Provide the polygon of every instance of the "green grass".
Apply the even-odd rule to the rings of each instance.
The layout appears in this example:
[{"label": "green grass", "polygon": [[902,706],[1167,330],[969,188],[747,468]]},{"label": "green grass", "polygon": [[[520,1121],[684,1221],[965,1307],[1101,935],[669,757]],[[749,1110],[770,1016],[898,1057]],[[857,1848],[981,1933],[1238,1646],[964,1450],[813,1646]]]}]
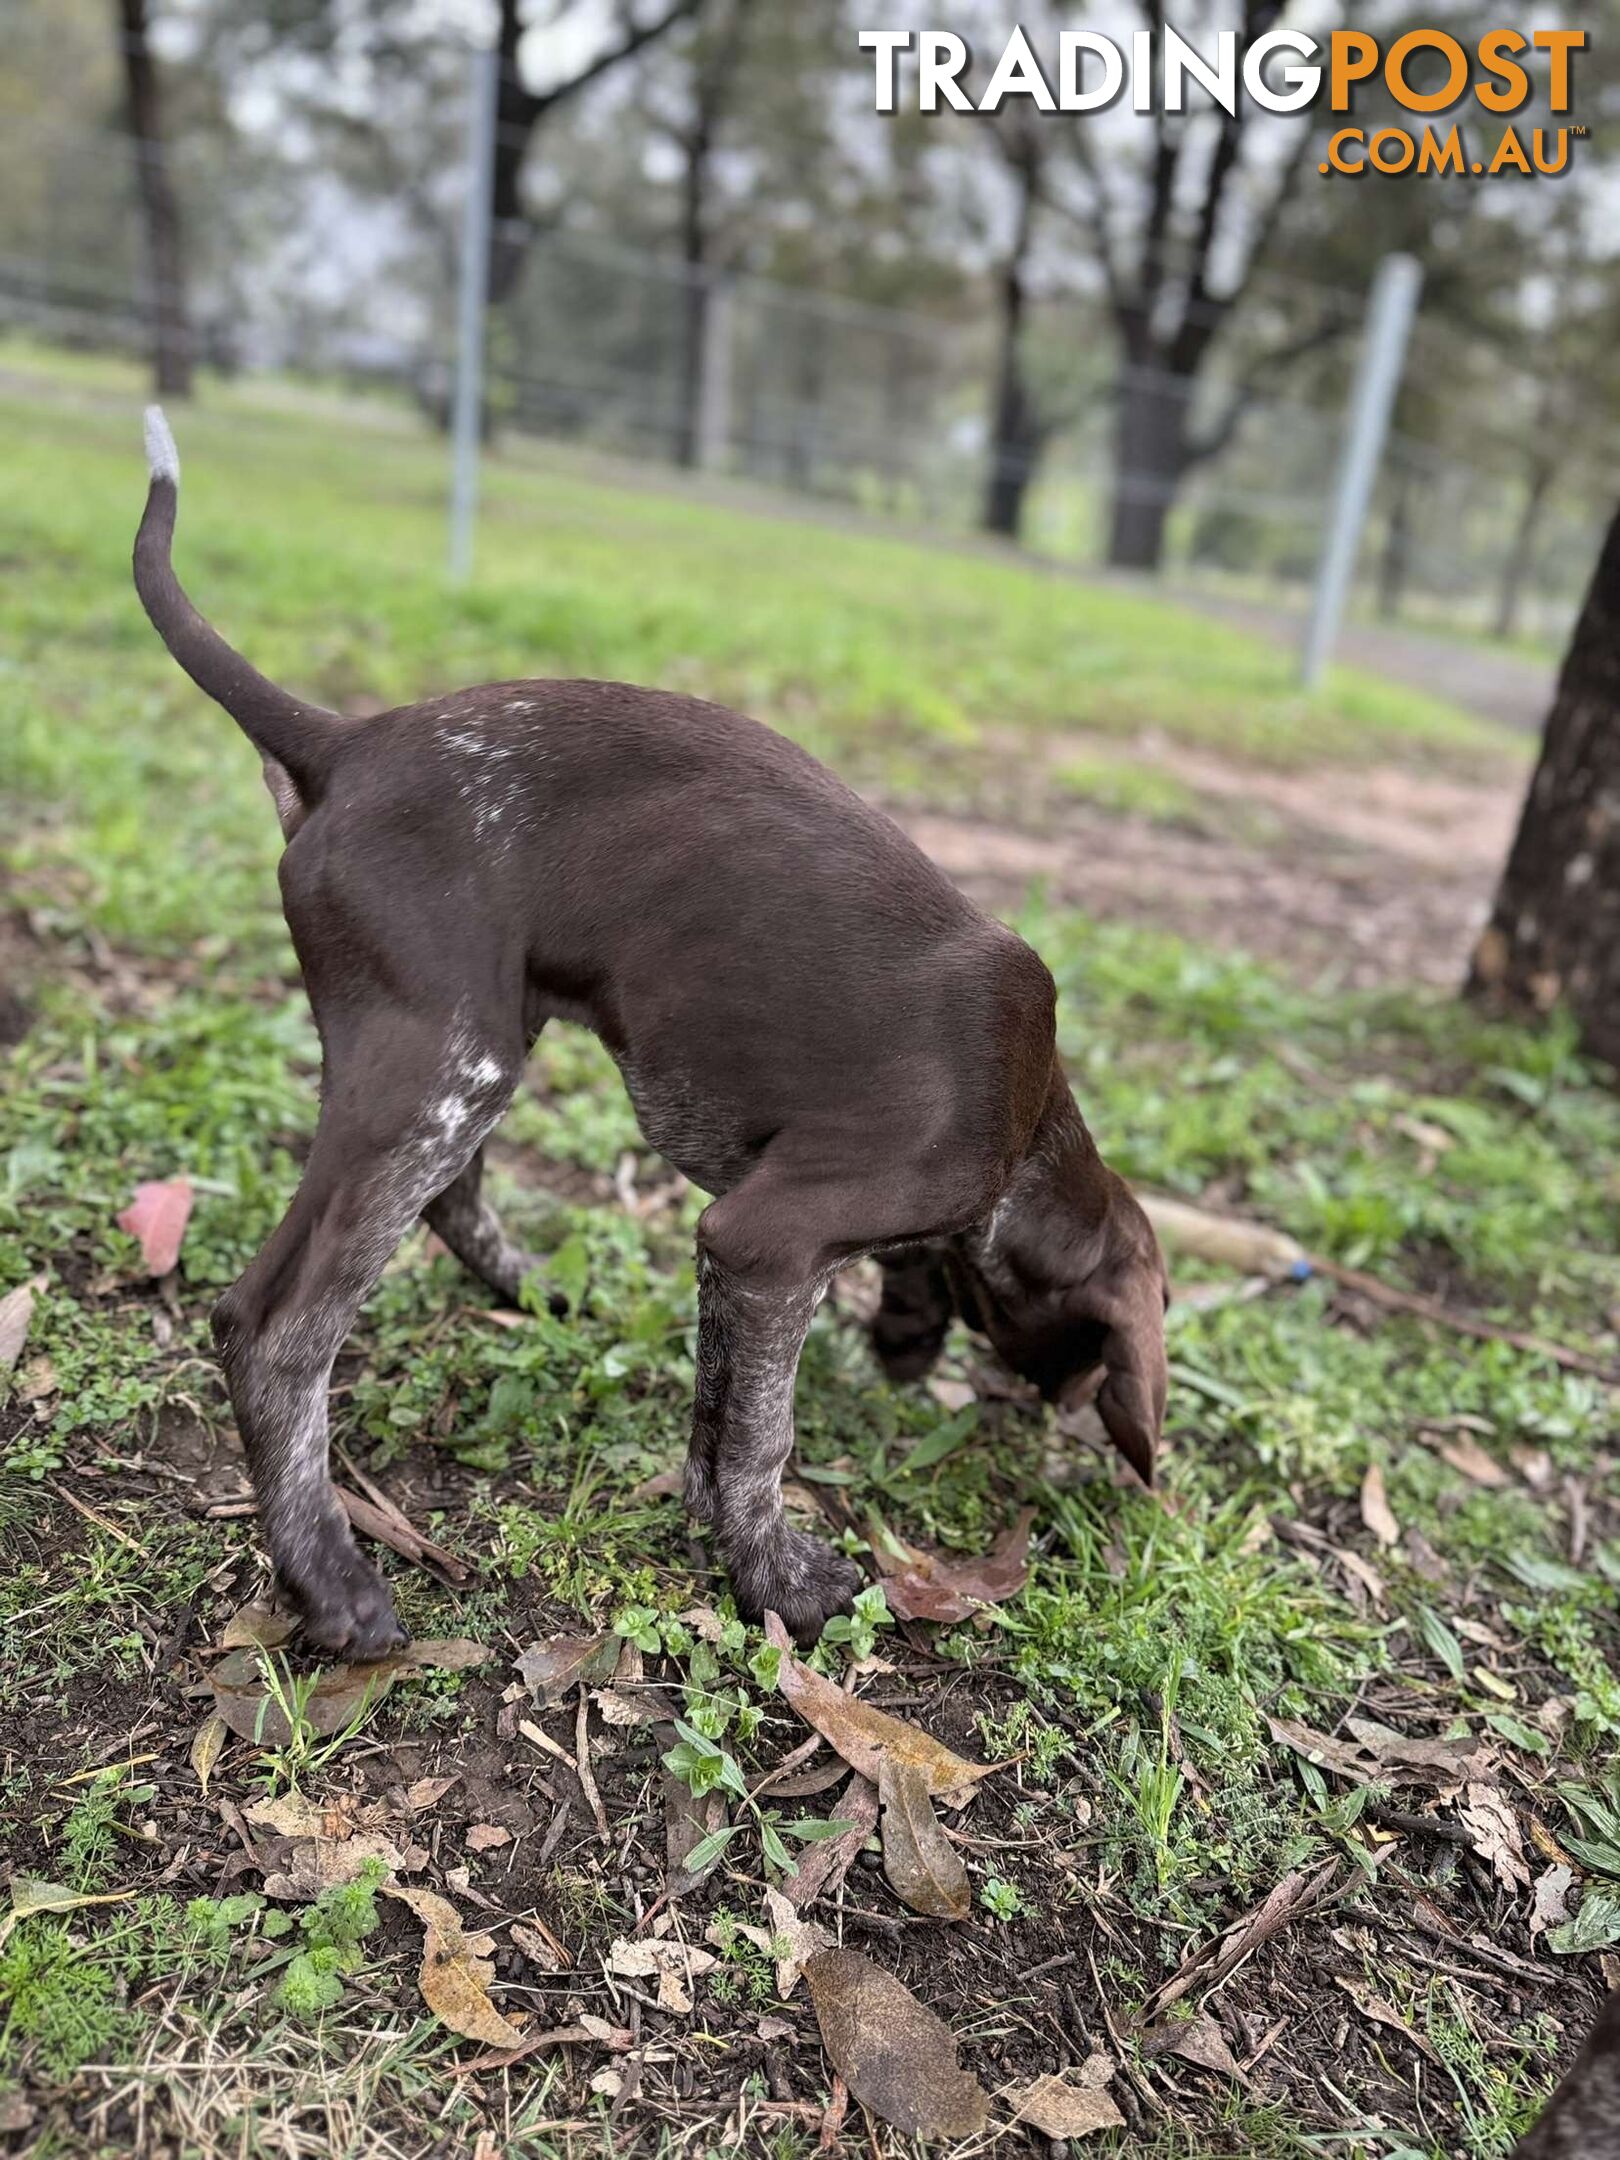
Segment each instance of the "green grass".
[{"label": "green grass", "polygon": [[[932,1397],[882,1385],[856,1332],[829,1310],[811,1332],[798,1400],[806,1472],[912,1537],[980,1550],[1026,1494],[1039,1510],[1033,1582],[990,1626],[951,1633],[987,1748],[1020,1758],[1017,1840],[978,1871],[975,1925],[1005,1934],[1064,1903],[1083,1928],[1099,1876],[1111,1886],[1104,1981],[1129,2008],[1199,1936],[1295,1866],[1337,1851],[1366,1877],[1355,1914],[1378,1993],[1392,1993],[1444,2060],[1447,2121],[1414,2150],[1498,2160],[1545,2078],[1534,2031],[1486,2050],[1430,1975],[1373,1958],[1385,1856],[1347,1797],[1271,1739],[1268,1715],[1330,1729],[1372,1674],[1403,1690],[1415,1714],[1493,1736],[1542,1820],[1572,1834],[1602,1818],[1605,1761],[1620,1744],[1612,1396],[1537,1359],[1390,1318],[1343,1326],[1317,1282],[1251,1303],[1174,1309],[1168,1504],[1067,1478],[1037,1418],[990,1410],[944,1454]],[[52,1381],[9,1426],[0,1469],[1,1617],[17,1706],[52,1719],[70,1699],[121,1737],[145,1704],[171,1755],[188,1744],[157,1650],[175,1615],[222,1616],[250,1539],[120,1483],[178,1422],[226,1425],[205,1313],[285,1207],[313,1121],[316,1046],[274,902],[275,824],[249,751],[158,650],[127,585],[127,547],[142,488],[128,386],[102,365],[55,369],[49,395],[0,389],[7,490],[0,506],[0,778],[9,879],[44,945],[35,1025],[0,1084],[0,1288],[43,1274],[24,1370],[48,1359]],[[218,391],[178,421],[188,467],[180,559],[195,595],[268,671],[331,701],[385,700],[482,675],[572,669],[660,680],[743,701],[868,782],[961,790],[1016,731],[1159,729],[1249,755],[1459,755],[1488,739],[1456,714],[1345,676],[1309,703],[1273,655],[1188,616],[984,559],[695,505],[527,459],[492,470],[479,577],[458,595],[440,579],[442,455],[393,421],[346,427],[260,393]],[[1033,895],[1019,920],[1060,980],[1062,1047],[1109,1158],[1143,1183],[1264,1214],[1319,1251],[1614,1359],[1620,1104],[1559,1028],[1525,1034],[1430,997],[1307,992],[1245,959],[1051,908]],[[672,1507],[630,1495],[678,1457],[692,1377],[692,1203],[647,1221],[546,1193],[542,1170],[498,1197],[571,1297],[568,1316],[494,1327],[476,1286],[412,1240],[367,1307],[334,1416],[338,1440],[375,1472],[426,1444],[460,1465],[452,1539],[479,1562],[465,1594],[395,1571],[408,1624],[492,1641],[541,1598],[662,1644],[680,1669],[693,1726],[740,1755],[796,1737],[749,1637],[713,1652],[675,1622],[697,1587]],[[177,1915],[148,1901],[19,1927],[0,1966],[0,2074],[71,2081],[77,2063],[144,2049],[151,2002],[275,2077],[293,2060],[269,2006],[264,1916]],[[569,1028],[548,1033],[503,1135],[522,1158],[608,1169],[629,1148],[643,1189],[657,1180],[606,1054]],[[280,2013],[344,1986],[344,2012],[297,2046],[352,2103],[409,2109],[434,2076],[428,2040],[358,1980],[359,1933]],[[118,1882],[130,1788],[117,1780],[43,1793],[20,1763],[0,1783],[0,1809],[59,1881]],[[138,1179],[185,1171],[197,1187],[180,1313],[159,1327],[115,1215]],[[1388,1586],[1376,1611],[1269,1525],[1297,1517],[1365,1550],[1354,1498],[1375,1461],[1411,1546],[1372,1555]],[[1151,2155],[1318,2151],[1288,2108],[1240,2105],[1116,2149]],[[428,1742],[472,1729],[458,1675],[392,1695],[371,1723]],[[1499,1462],[1544,1455],[1550,1483],[1480,1489],[1442,1459],[1435,1436],[1461,1414]],[[557,1898],[581,1929],[623,1924],[618,1885],[569,1876]],[[67,1550],[30,1530],[59,1487],[95,1501],[102,1525],[65,1513]],[[1559,1486],[1578,1477],[1596,1533],[1572,1565]],[[1345,2117],[1342,2150],[1387,2160],[1404,2140]],[[769,1982],[740,1954],[725,1983],[746,2004]],[[1457,1633],[1483,1615],[1502,1651]],[[1099,760],[1074,785],[1122,786]]]}]

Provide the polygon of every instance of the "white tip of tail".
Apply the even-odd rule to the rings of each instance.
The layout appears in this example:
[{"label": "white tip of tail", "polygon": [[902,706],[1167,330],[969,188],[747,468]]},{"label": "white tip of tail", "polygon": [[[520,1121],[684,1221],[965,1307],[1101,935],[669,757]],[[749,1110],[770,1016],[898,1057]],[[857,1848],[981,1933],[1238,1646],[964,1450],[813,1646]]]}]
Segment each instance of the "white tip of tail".
[{"label": "white tip of tail", "polygon": [[144,418],[145,445],[151,479],[166,480],[178,486],[180,470],[177,448],[174,437],[161,407],[155,404],[146,408]]}]

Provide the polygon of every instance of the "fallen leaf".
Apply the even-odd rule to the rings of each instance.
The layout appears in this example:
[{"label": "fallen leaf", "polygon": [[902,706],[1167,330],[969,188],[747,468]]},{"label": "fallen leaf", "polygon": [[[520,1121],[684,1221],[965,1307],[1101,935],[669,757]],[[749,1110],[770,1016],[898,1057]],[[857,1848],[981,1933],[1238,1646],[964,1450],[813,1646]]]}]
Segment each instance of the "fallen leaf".
[{"label": "fallen leaf", "polygon": [[782,1895],[794,1909],[801,1911],[816,1897],[835,1893],[878,1823],[878,1796],[875,1784],[860,1774],[851,1776],[832,1808],[832,1819],[850,1822],[850,1828],[837,1837],[814,1842],[802,1847],[795,1869],[778,1886]]},{"label": "fallen leaf", "polygon": [[988,2097],[975,2077],[960,2068],[955,2041],[946,2025],[898,1980],[855,1952],[831,1948],[811,1958],[804,1969],[827,2056],[857,2102],[910,2137],[961,2139],[980,2132],[988,2119]]},{"label": "fallen leaf", "polygon": [[671,1939],[646,1938],[642,1939],[618,1938],[610,1947],[607,1963],[608,1970],[627,1979],[656,1979],[658,2006],[675,2014],[688,2015],[693,2007],[692,1983],[697,1976],[718,1964],[716,1956],[700,1947]]},{"label": "fallen leaf", "polygon": [[1460,1789],[1480,1744],[1474,1739],[1453,1742],[1414,1739],[1367,1720],[1352,1718],[1346,1721],[1352,1737],[1347,1740],[1326,1736],[1296,1721],[1267,1718],[1272,1737],[1293,1749],[1308,1760],[1360,1785],[1388,1778],[1398,1783],[1427,1783],[1441,1790]]},{"label": "fallen leaf", "polygon": [[974,1559],[924,1553],[884,1574],[884,1592],[890,1608],[899,1618],[949,1622],[965,1619],[983,1606],[1015,1596],[1027,1584],[1029,1534],[1035,1511],[1027,1508],[995,1543],[989,1554]]},{"label": "fallen leaf", "polygon": [[[41,1354],[29,1359],[15,1375],[14,1394],[18,1400],[30,1404],[39,1403],[59,1392],[60,1384],[54,1364],[48,1356]],[[0,1375],[5,1371],[4,1355],[0,1351]]]},{"label": "fallen leaf", "polygon": [[572,1957],[541,1922],[533,1926],[514,1922],[509,1931],[512,1943],[541,1970],[559,1971],[568,1969],[572,1963]]},{"label": "fallen leaf", "polygon": [[924,1731],[861,1702],[793,1657],[791,1639],[777,1614],[765,1615],[766,1640],[782,1651],[778,1685],[790,1703],[861,1774],[876,1784],[883,1759],[916,1765],[924,1775],[928,1792],[954,1807],[965,1805],[977,1781],[991,1774],[997,1766],[974,1764],[960,1757]]},{"label": "fallen leaf", "polygon": [[586,1637],[558,1636],[531,1646],[516,1659],[516,1670],[540,1707],[549,1707],[559,1701],[576,1685],[609,1682],[617,1664],[620,1638],[611,1632]]},{"label": "fallen leaf", "polygon": [[208,1783],[229,1734],[229,1729],[222,1717],[215,1713],[205,1719],[194,1734],[189,1754],[190,1766],[197,1777],[202,1791],[206,1794]]},{"label": "fallen leaf", "polygon": [[489,1997],[488,1989],[495,1966],[481,1951],[490,1938],[466,1935],[459,1913],[445,1898],[430,1891],[395,1885],[385,1893],[409,1907],[423,1923],[426,1938],[418,1985],[429,2008],[451,2031],[500,2049],[522,2045],[523,2033],[503,2016]]},{"label": "fallen leaf", "polygon": [[884,1874],[893,1890],[911,1910],[935,1919],[965,1920],[971,1911],[971,1895],[965,1865],[959,1853],[946,1837],[933,1806],[924,1770],[916,1763],[901,1763],[886,1754],[880,1757],[878,1782]]},{"label": "fallen leaf", "polygon": [[1482,1781],[1471,1781],[1457,1813],[1475,1852],[1490,1863],[1498,1881],[1509,1891],[1528,1887],[1531,1879],[1517,1817],[1499,1787]]},{"label": "fallen leaf", "polygon": [[1620,1894],[1587,1888],[1575,1918],[1549,1930],[1545,1938],[1546,1946],[1559,1955],[1577,1955],[1607,1948],[1620,1941]]},{"label": "fallen leaf", "polygon": [[1383,1547],[1391,1548],[1399,1542],[1400,1532],[1398,1523],[1388,1501],[1382,1467],[1375,1462],[1369,1465],[1361,1486],[1360,1511],[1364,1525]]},{"label": "fallen leaf", "polygon": [[[266,1685],[258,1649],[244,1648],[232,1651],[215,1665],[209,1677],[217,1713],[237,1735],[264,1745],[284,1745],[291,1736],[290,1722]],[[390,1659],[371,1666],[336,1665],[321,1671],[301,1711],[313,1732],[324,1737],[341,1732],[389,1693],[399,1670],[398,1660]]]},{"label": "fallen leaf", "polygon": [[193,1191],[189,1179],[182,1177],[170,1180],[138,1183],[131,1204],[116,1216],[117,1225],[138,1241],[146,1271],[153,1278],[165,1277],[176,1267],[193,1202]]},{"label": "fallen leaf", "polygon": [[1553,1927],[1565,1924],[1569,1918],[1569,1896],[1576,1882],[1575,1872],[1570,1866],[1554,1862],[1535,1881],[1528,1929],[1531,1939]]},{"label": "fallen leaf", "polygon": [[1400,2034],[1425,2057],[1440,2067],[1444,2067],[1442,2058],[1426,2037],[1415,2030],[1386,1998],[1376,1993],[1360,1980],[1341,1975],[1333,1975],[1336,1984],[1345,1992],[1368,2019]]},{"label": "fallen leaf", "polygon": [[17,1362],[24,1347],[31,1322],[36,1290],[43,1277],[19,1284],[0,1299],[0,1377],[9,1374]]},{"label": "fallen leaf", "polygon": [[453,1672],[471,1670],[488,1661],[491,1653],[487,1646],[469,1638],[452,1637],[439,1639],[422,1639],[411,1642],[391,1660],[400,1670],[427,1669]]},{"label": "fallen leaf", "polygon": [[464,1840],[468,1848],[476,1852],[481,1852],[501,1847],[511,1843],[511,1833],[498,1825],[480,1823],[469,1826]]},{"label": "fallen leaf", "polygon": [[1023,2087],[1009,2087],[1002,2096],[1012,2110],[1012,2123],[1029,2125],[1047,2137],[1059,2141],[1083,2137],[1103,2129],[1124,2127],[1124,2119],[1110,2095],[1103,2089],[1114,2067],[1109,2057],[1093,2055],[1071,2079],[1070,2074],[1040,2076]]},{"label": "fallen leaf", "polygon": [[[694,1870],[689,1865],[692,1855],[725,1826],[727,1813],[724,1793],[719,1788],[697,1797],[684,1782],[662,1767],[659,1776],[665,1814],[666,1865],[665,1890],[671,1898],[686,1895],[711,1872],[721,1856],[717,1847],[705,1864]],[[676,1738],[672,1728],[667,1733],[668,1748],[674,1747]]]},{"label": "fallen leaf", "polygon": [[[780,1891],[773,1887],[766,1890],[766,1909],[771,1924],[765,1927],[744,1923],[735,1930],[774,1961],[778,1994],[786,2000],[796,1988],[807,1959],[835,1945],[835,1937],[816,1923],[804,1921]],[[705,1932],[705,1939],[724,1949],[728,1932],[718,1923],[711,1923]]]},{"label": "fallen leaf", "polygon": [[408,1865],[405,1853],[389,1838],[373,1832],[356,1832],[339,1840],[320,1836],[296,1840],[286,1849],[281,1867],[264,1874],[265,1895],[279,1901],[312,1903],[327,1890],[353,1883],[379,1863],[388,1877]]},{"label": "fallen leaf", "polygon": [[252,1802],[243,1811],[245,1820],[287,1838],[307,1838],[328,1837],[336,1841],[348,1837],[356,1827],[353,1817],[341,1807],[324,1807],[296,1790],[281,1795]]},{"label": "fallen leaf", "polygon": [[93,1894],[77,1892],[38,1878],[15,1874],[10,1883],[11,1909],[0,1921],[0,1949],[13,1930],[22,1920],[40,1912],[61,1913],[85,1907],[126,1901],[136,1895],[135,1890]]},{"label": "fallen leaf", "polygon": [[802,1919],[792,1903],[775,1886],[766,1890],[766,1906],[771,1924],[770,1951],[775,1960],[778,1993],[785,2000],[791,1996],[810,1958],[833,1946],[835,1940],[825,1928]]},{"label": "fallen leaf", "polygon": [[1500,1489],[1509,1483],[1508,1473],[1475,1440],[1463,1435],[1441,1443],[1437,1451],[1448,1464],[1470,1481],[1488,1489]]},{"label": "fallen leaf", "polygon": [[447,1776],[417,1779],[405,1789],[403,1798],[406,1811],[413,1813],[422,1812],[434,1806],[458,1781],[460,1773]]},{"label": "fallen leaf", "polygon": [[240,1608],[227,1623],[219,1639],[218,1647],[227,1650],[252,1647],[275,1648],[286,1642],[295,1630],[297,1622],[293,1615],[276,1613],[261,1605],[250,1603]]},{"label": "fallen leaf", "polygon": [[1200,2013],[1189,2019],[1161,2026],[1143,2036],[1145,2050],[1151,2055],[1169,2053],[1238,2082],[1244,2082],[1244,2075],[1215,2019],[1207,2013]]}]

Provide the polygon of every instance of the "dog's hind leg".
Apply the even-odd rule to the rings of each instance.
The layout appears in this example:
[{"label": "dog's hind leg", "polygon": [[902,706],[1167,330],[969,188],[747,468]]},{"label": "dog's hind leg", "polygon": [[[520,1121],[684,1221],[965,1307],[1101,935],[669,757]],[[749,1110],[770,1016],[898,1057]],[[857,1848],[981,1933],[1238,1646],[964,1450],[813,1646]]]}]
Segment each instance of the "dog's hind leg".
[{"label": "dog's hind leg", "polygon": [[303,1610],[309,1639],[319,1647],[359,1658],[378,1657],[402,1639],[385,1583],[359,1551],[327,1473],[327,1393],[332,1363],[397,1242],[430,1200],[456,1181],[510,1101],[520,1067],[519,1045],[501,1046],[469,1024],[463,1013],[407,1013],[381,1003],[326,1016],[326,1061],[321,1118],[305,1175],[287,1215],[253,1263],[215,1308],[214,1331],[259,1503],[259,1517],[282,1584]]},{"label": "dog's hind leg", "polygon": [[937,1248],[919,1247],[880,1257],[883,1280],[881,1301],[870,1330],[874,1349],[889,1379],[902,1382],[920,1379],[933,1367],[944,1345],[953,1314],[953,1300],[944,1261]]},{"label": "dog's hind leg", "polygon": [[514,1244],[482,1192],[483,1150],[481,1146],[453,1181],[424,1207],[423,1216],[432,1230],[463,1265],[511,1304],[518,1304],[524,1277],[543,1270],[543,1261]]}]

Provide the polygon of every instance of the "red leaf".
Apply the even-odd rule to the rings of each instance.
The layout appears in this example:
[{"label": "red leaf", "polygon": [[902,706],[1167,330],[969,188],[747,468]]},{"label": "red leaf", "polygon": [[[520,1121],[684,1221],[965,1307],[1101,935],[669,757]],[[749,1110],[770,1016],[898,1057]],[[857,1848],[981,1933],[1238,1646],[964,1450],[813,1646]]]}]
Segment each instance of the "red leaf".
[{"label": "red leaf", "polygon": [[986,1604],[999,1602],[1021,1592],[1028,1578],[1028,1549],[1033,1510],[1025,1510],[1008,1530],[1003,1533],[989,1554],[971,1559],[916,1552],[910,1562],[885,1573],[884,1588],[889,1606],[900,1618],[955,1622],[967,1617]]},{"label": "red leaf", "polygon": [[137,1186],[132,1203],[116,1217],[117,1225],[139,1241],[147,1272],[156,1279],[167,1275],[176,1267],[193,1202],[193,1191],[189,1179],[182,1177],[170,1180],[143,1182]]}]

